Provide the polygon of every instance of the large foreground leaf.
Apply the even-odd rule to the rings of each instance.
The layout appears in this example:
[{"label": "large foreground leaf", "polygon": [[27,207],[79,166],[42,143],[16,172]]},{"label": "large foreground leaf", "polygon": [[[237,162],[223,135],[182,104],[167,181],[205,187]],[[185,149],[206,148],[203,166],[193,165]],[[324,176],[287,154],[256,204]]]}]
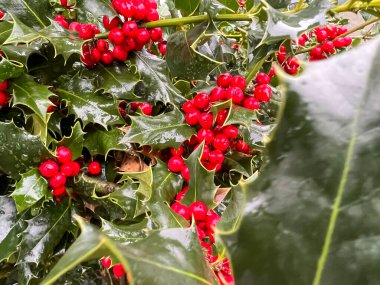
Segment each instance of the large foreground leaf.
[{"label": "large foreground leaf", "polygon": [[101,257],[105,255],[113,255],[121,262],[131,278],[130,284],[154,284],[158,285],[165,284],[179,285],[186,284],[190,285],[209,284],[218,284],[213,273],[207,264],[199,243],[197,236],[193,228],[183,229],[171,229],[159,231],[152,234],[147,238],[131,245],[122,246],[106,237],[92,226],[86,225],[81,221],[82,231],[81,235],[52,270],[42,284],[44,285],[53,284],[63,274],[73,268],[78,264],[85,261]]},{"label": "large foreground leaf", "polygon": [[253,187],[247,190],[249,194],[243,222],[239,231],[230,241],[238,284],[292,285],[353,284],[379,284],[380,229],[378,225],[380,216],[380,180],[378,164],[380,160],[380,96],[380,39],[370,43],[346,54],[321,63],[310,64],[303,75],[296,79],[287,79],[287,101],[275,137],[269,146],[269,162]]}]

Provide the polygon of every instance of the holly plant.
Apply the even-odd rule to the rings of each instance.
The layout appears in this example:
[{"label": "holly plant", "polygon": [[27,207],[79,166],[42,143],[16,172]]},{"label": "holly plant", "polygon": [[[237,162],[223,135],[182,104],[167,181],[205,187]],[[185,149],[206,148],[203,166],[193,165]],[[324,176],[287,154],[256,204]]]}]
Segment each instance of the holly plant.
[{"label": "holly plant", "polygon": [[380,4],[379,0],[298,0],[204,0],[0,0],[0,284],[134,284],[153,285],[244,284],[271,285],[380,284],[379,175],[380,146],[379,123],[380,42],[376,37],[379,31]]}]

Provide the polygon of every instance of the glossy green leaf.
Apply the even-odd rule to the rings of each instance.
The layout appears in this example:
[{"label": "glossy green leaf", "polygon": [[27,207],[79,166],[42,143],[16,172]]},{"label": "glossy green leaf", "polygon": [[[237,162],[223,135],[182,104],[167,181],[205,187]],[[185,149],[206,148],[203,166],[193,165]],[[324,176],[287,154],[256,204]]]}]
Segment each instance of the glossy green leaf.
[{"label": "glossy green leaf", "polygon": [[[218,2],[231,9],[235,11],[238,10],[239,6],[237,1],[235,0],[218,0]],[[260,2],[257,0],[247,0],[245,6],[247,10],[250,10],[252,7],[255,1],[258,2]],[[282,0],[269,0],[272,1],[284,1]]]},{"label": "glossy green leaf", "polygon": [[182,16],[188,16],[194,13],[199,7],[200,0],[173,0],[176,8],[177,9],[181,11]]},{"label": "glossy green leaf", "polygon": [[327,0],[315,0],[310,3],[308,7],[295,14],[285,14],[275,9],[263,0],[262,2],[265,4],[268,17],[267,29],[261,43],[266,43],[277,42],[290,37],[293,40],[297,40],[299,35],[305,31],[316,26],[322,26],[326,24],[325,14],[330,5]]},{"label": "glossy green leaf", "polygon": [[22,22],[19,18],[12,14],[10,14],[13,20],[13,26],[11,34],[9,36],[3,44],[20,43],[29,43],[33,41],[34,40],[39,38],[39,36],[38,32]]},{"label": "glossy green leaf", "polygon": [[178,89],[172,84],[167,66],[165,61],[156,56],[149,53],[144,50],[144,51],[136,53],[135,59],[132,60],[136,65],[140,74],[141,74],[142,85],[144,88],[144,97],[150,102],[155,102],[160,101],[164,103],[170,103],[178,106],[178,107],[182,105],[186,100],[180,93]]},{"label": "glossy green leaf", "polygon": [[78,8],[79,12],[79,16],[80,22],[94,22],[93,20],[98,18],[98,19],[105,15],[109,17],[111,19],[119,14],[115,11],[110,1],[104,0],[84,0],[82,1],[76,1],[76,8]]},{"label": "glossy green leaf", "polygon": [[264,145],[265,141],[269,141],[269,137],[275,126],[276,125],[260,125],[255,122],[252,122],[248,127],[248,128],[244,126],[239,127],[239,133],[243,138],[246,143],[252,148],[262,148]]},{"label": "glossy green leaf", "polygon": [[251,110],[241,107],[232,106],[230,110],[229,114],[224,124],[225,125],[242,125],[246,127],[250,127],[248,126],[253,122],[251,121],[257,120],[257,116],[255,111]]},{"label": "glossy green leaf", "polygon": [[0,122],[0,171],[8,175],[13,178],[18,178],[20,174],[30,170],[32,168],[39,165],[43,160],[49,158],[51,154],[47,148],[44,145],[38,136],[31,135],[23,129],[18,128],[11,122],[8,123]]},{"label": "glossy green leaf", "polygon": [[128,273],[131,277],[131,284],[154,284],[158,285],[165,284],[181,285],[218,284],[215,276],[207,264],[201,248],[194,228],[182,229],[170,229],[154,232],[147,238],[141,241],[126,246],[122,246],[108,238],[102,234],[92,226],[86,225],[81,220],[82,228],[82,234],[74,243],[51,271],[41,285],[47,285],[52,284],[63,274],[73,268],[78,264],[84,261],[102,257],[104,255],[113,255],[121,262]]},{"label": "glossy green leaf", "polygon": [[89,151],[92,156],[99,154],[104,156],[108,156],[108,153],[112,150],[117,150],[124,151],[130,148],[130,144],[123,142],[124,134],[119,128],[115,128],[109,131],[96,129],[95,129],[88,132],[85,137],[84,145]]},{"label": "glossy green leaf", "polygon": [[310,64],[299,78],[286,78],[287,98],[279,125],[269,146],[269,161],[253,186],[247,189],[247,205],[244,211],[244,219],[240,229],[230,242],[238,284],[258,283],[263,284],[311,284],[315,285],[330,284],[376,284],[380,282],[380,275],[377,269],[379,262],[379,231],[377,225],[380,213],[377,205],[380,200],[378,190],[380,183],[377,165],[380,158],[380,139],[378,130],[380,109],[378,102],[380,69],[380,41],[378,39],[345,54],[320,63]]},{"label": "glossy green leaf", "polygon": [[0,262],[8,259],[17,251],[17,247],[20,241],[21,237],[21,233],[25,227],[25,223],[23,215],[19,218],[17,215],[17,211],[16,206],[12,198],[5,196],[0,196]]},{"label": "glossy green leaf", "polygon": [[101,229],[104,234],[110,238],[114,240],[119,242],[124,245],[130,244],[146,238],[148,234],[148,221],[149,220],[145,219],[141,222],[136,224],[122,225],[117,225],[113,223],[106,220],[102,219],[102,225]]},{"label": "glossy green leaf", "polygon": [[4,58],[2,58],[2,60],[0,62],[0,82],[1,82],[6,79],[20,77],[23,72],[23,65],[17,62],[13,62],[8,60]]},{"label": "glossy green leaf", "polygon": [[174,33],[169,36],[167,44],[166,61],[172,75],[187,80],[204,80],[211,71],[218,67],[221,63],[199,52],[197,49],[198,42],[204,37],[204,34],[208,26],[208,22],[200,24],[188,31],[179,31]]},{"label": "glossy green leaf", "polygon": [[203,144],[192,152],[186,161],[186,165],[188,166],[190,171],[190,175],[189,188],[184,198],[181,202],[182,204],[189,205],[193,202],[198,201],[204,202],[208,207],[208,208],[212,208],[214,205],[214,200],[215,194],[218,188],[214,183],[214,179],[215,171],[210,171],[204,168],[204,167],[201,163],[200,159],[203,149]]},{"label": "glossy green leaf", "polygon": [[180,110],[175,107],[173,111],[156,116],[149,116],[143,115],[135,117],[136,116],[131,116],[132,124],[130,129],[124,139],[124,142],[128,143],[132,142],[141,144],[142,145],[149,145],[154,148],[163,149],[168,147],[172,147],[176,148],[180,146],[182,142],[190,138],[195,133],[195,129],[186,124],[184,120],[184,116]]},{"label": "glossy green leaf", "polygon": [[204,0],[200,2],[199,10],[201,14],[205,12],[211,16],[212,17],[214,17],[219,14],[222,10],[231,12],[235,12],[234,11],[230,9],[219,1],[215,0]]},{"label": "glossy green leaf", "polygon": [[5,21],[1,21],[0,24],[0,44],[3,44],[5,41],[10,35],[12,31],[13,25],[11,22]]},{"label": "glossy green leaf", "polygon": [[21,175],[21,179],[16,183],[15,188],[11,195],[15,202],[18,213],[20,213],[34,205],[44,197],[48,196],[48,184],[46,180],[41,176],[38,169],[34,168],[26,173]]},{"label": "glossy green leaf", "polygon": [[226,156],[224,161],[222,165],[231,171],[233,171],[239,173],[247,177],[251,176],[253,171],[252,166],[252,158],[251,156],[247,156],[239,153],[236,153],[229,156]]},{"label": "glossy green leaf", "polygon": [[52,104],[48,97],[56,95],[48,90],[48,86],[38,84],[31,76],[25,74],[20,77],[16,79],[11,82],[11,88],[13,92],[13,105],[17,106],[21,105],[31,109],[46,125],[48,118],[47,108]]},{"label": "glossy green leaf", "polygon": [[27,221],[28,225],[22,235],[19,254],[18,263],[33,263],[38,264],[53,254],[53,250],[71,224],[71,208],[66,201],[57,204],[52,203],[44,208],[41,214]]},{"label": "glossy green leaf", "polygon": [[29,57],[33,54],[38,54],[42,55],[41,52],[42,40],[37,40],[27,45],[22,44],[18,45],[5,45],[1,47],[1,49],[7,57],[10,60],[17,63],[18,62],[22,64],[26,67],[28,62]]},{"label": "glossy green leaf", "polygon": [[94,80],[80,78],[78,73],[71,78],[63,77],[60,82],[60,86],[56,90],[59,97],[67,101],[69,113],[74,115],[78,118],[82,120],[84,127],[90,123],[96,123],[106,128],[108,125],[123,124],[123,122],[118,111],[115,99],[103,97],[102,95],[96,93],[96,88]]},{"label": "glossy green leaf", "polygon": [[128,179],[130,179],[137,180],[139,184],[139,188],[138,188],[137,192],[141,194],[146,198],[148,199],[151,197],[152,191],[153,176],[152,169],[153,168],[149,167],[145,170],[140,172],[129,172],[125,173],[123,172],[119,173],[123,175],[120,181],[124,181]]},{"label": "glossy green leaf", "polygon": [[58,146],[65,146],[71,150],[72,154],[72,159],[74,160],[80,157],[81,157],[84,143],[84,138],[85,132],[83,132],[80,122],[76,122],[74,126],[72,128],[71,135],[68,137],[65,136],[59,143],[58,141]]}]

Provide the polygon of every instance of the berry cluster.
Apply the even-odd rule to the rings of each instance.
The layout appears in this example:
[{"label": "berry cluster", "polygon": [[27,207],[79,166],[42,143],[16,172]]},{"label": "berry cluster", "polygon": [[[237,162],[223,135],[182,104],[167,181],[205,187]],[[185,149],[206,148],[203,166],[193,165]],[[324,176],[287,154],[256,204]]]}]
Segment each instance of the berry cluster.
[{"label": "berry cluster", "polygon": [[94,38],[96,34],[100,33],[100,31],[96,25],[95,24],[83,23],[79,23],[74,21],[69,24],[66,18],[62,15],[59,15],[55,17],[54,21],[61,25],[63,27],[70,30],[70,31],[77,32],[80,38],[84,39],[82,40],[92,39]]},{"label": "berry cluster", "polygon": [[[67,178],[74,177],[78,175],[81,169],[81,167],[79,163],[75,161],[72,161],[72,153],[70,149],[66,147],[62,146],[57,148],[56,152],[57,162],[53,160],[49,160],[45,161],[40,165],[39,170],[42,176],[49,179],[49,185],[52,189],[52,195],[60,200],[60,197],[67,194],[66,190],[66,186]],[[101,165],[97,162],[91,162],[88,166],[88,172],[92,175],[99,175],[101,172]]]},{"label": "berry cluster", "polygon": [[207,261],[213,266],[215,272],[218,277],[221,284],[234,284],[234,280],[232,275],[232,271],[228,259],[224,257],[221,262],[218,255],[213,255],[213,246],[215,242],[215,226],[220,221],[220,217],[213,209],[208,210],[206,205],[202,202],[194,202],[188,207],[180,203],[188,190],[188,186],[185,186],[182,191],[177,194],[174,202],[172,203],[171,208],[174,212],[183,217],[190,222],[192,218],[194,219],[198,236],[201,246],[205,249]]},{"label": "berry cluster", "polygon": [[279,51],[276,55],[277,59],[278,62],[287,73],[292,75],[297,73],[299,68],[300,64],[297,58],[295,57],[288,57],[287,52],[285,46],[280,46]]},{"label": "berry cluster", "polygon": [[112,269],[113,273],[116,278],[120,278],[124,276],[125,274],[128,279],[128,276],[125,271],[121,263],[119,263],[112,265],[112,259],[109,257],[104,257],[101,259],[101,263],[105,268],[110,269],[112,266]]},{"label": "berry cluster", "polygon": [[6,91],[8,88],[9,84],[7,80],[5,80],[0,83],[0,108],[5,107],[7,106],[11,98],[11,95]]}]

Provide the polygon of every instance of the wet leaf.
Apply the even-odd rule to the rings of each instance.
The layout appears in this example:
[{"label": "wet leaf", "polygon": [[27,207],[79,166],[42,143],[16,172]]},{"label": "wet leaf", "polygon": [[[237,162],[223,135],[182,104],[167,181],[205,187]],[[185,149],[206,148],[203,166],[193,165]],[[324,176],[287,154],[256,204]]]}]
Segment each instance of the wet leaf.
[{"label": "wet leaf", "polygon": [[102,219],[102,225],[101,229],[104,234],[110,238],[114,240],[119,242],[124,245],[130,244],[146,238],[148,234],[148,220],[144,219],[143,221],[136,224],[122,225],[118,225],[110,222],[106,220]]},{"label": "wet leaf", "polygon": [[13,25],[11,22],[5,21],[1,21],[0,24],[0,44],[4,44],[3,43],[10,35],[12,31]]},{"label": "wet leaf", "polygon": [[4,58],[2,58],[2,60],[0,62],[0,82],[2,82],[4,80],[11,78],[16,78],[22,75],[23,69],[23,65],[16,62],[13,62],[8,60]]},{"label": "wet leaf", "polygon": [[3,44],[5,44],[3,45],[15,43],[15,44],[20,43],[29,43],[39,38],[39,36],[38,32],[29,26],[23,23],[19,18],[14,15],[10,13],[11,16],[13,20],[13,26],[11,34],[9,36]]},{"label": "wet leaf", "polygon": [[80,157],[81,157],[83,148],[85,131],[84,133],[83,131],[80,122],[76,122],[74,126],[71,129],[71,133],[69,137],[64,137],[59,143],[58,141],[58,146],[65,146],[71,150],[72,154],[72,160],[74,160]]}]

